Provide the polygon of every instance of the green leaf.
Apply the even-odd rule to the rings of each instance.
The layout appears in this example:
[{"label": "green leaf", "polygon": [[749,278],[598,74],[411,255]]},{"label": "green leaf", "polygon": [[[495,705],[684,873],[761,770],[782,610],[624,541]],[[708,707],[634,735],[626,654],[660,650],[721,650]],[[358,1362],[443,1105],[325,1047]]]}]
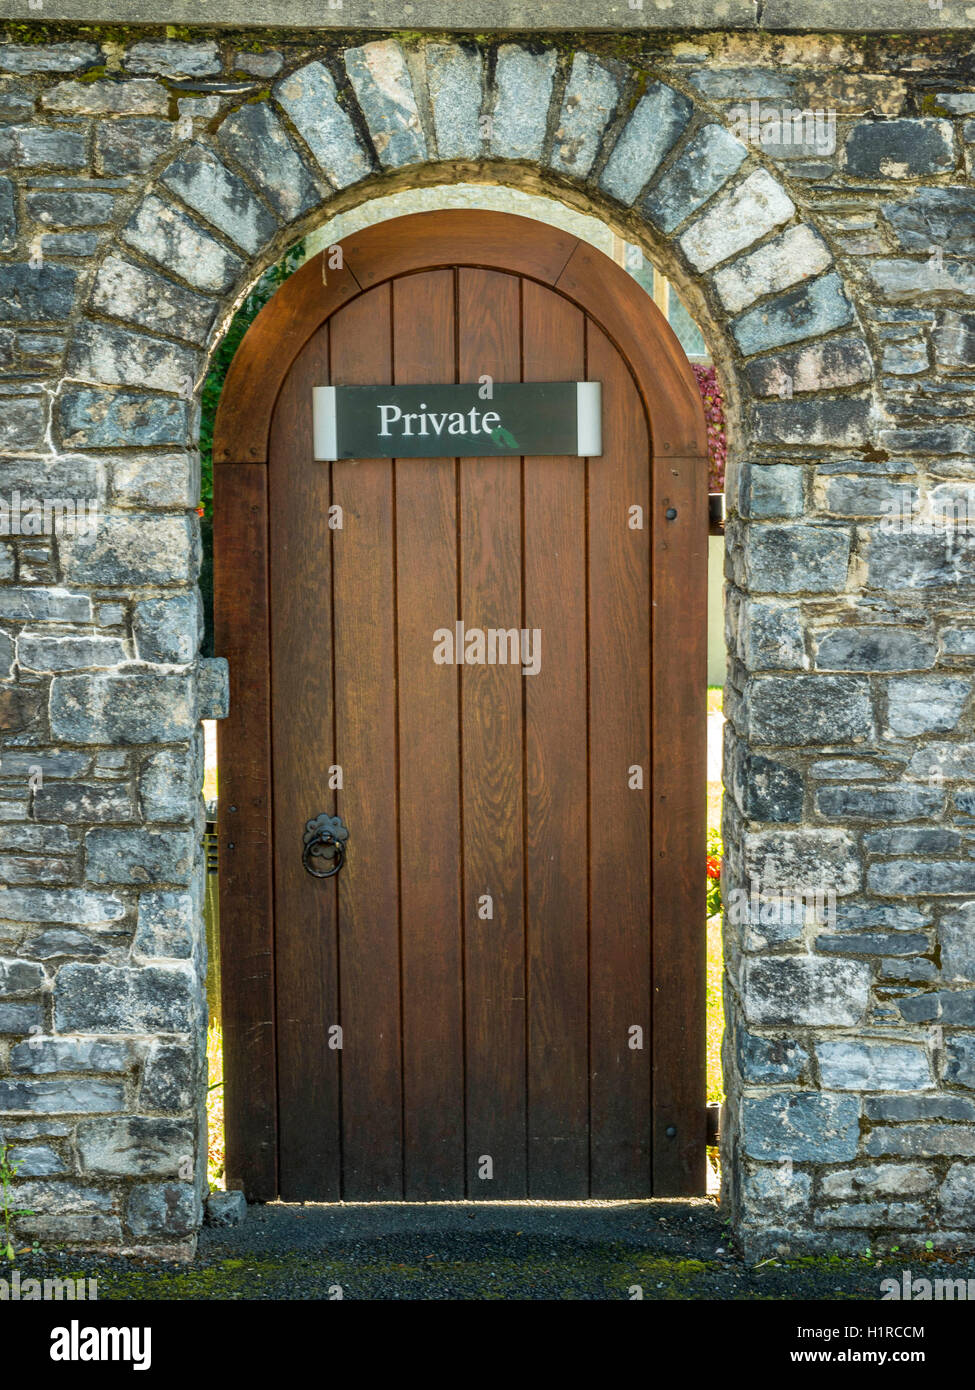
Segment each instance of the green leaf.
[{"label": "green leaf", "polygon": [[491,438],[497,445],[513,449],[519,448],[518,443],[511,433],[504,426],[498,425],[491,433]]}]

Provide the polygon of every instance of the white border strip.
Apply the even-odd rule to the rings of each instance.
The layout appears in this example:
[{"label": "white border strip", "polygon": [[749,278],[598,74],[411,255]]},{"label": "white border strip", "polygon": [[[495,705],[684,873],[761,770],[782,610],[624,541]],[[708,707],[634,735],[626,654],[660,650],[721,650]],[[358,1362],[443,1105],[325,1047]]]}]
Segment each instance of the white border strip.
[{"label": "white border strip", "polygon": [[581,457],[601,457],[602,449],[601,420],[601,382],[577,382],[577,454]]},{"label": "white border strip", "polygon": [[314,458],[318,461],[336,461],[338,457],[337,448],[337,425],[335,387],[313,387],[313,426]]}]

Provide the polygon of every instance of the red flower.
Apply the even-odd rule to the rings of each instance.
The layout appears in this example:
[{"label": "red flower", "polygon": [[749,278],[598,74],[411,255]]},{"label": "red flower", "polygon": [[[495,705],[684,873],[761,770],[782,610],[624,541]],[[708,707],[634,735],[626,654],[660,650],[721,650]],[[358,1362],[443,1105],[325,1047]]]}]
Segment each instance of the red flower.
[{"label": "red flower", "polygon": [[719,880],[721,875],[721,859],[715,856],[707,855],[707,877],[710,879]]}]

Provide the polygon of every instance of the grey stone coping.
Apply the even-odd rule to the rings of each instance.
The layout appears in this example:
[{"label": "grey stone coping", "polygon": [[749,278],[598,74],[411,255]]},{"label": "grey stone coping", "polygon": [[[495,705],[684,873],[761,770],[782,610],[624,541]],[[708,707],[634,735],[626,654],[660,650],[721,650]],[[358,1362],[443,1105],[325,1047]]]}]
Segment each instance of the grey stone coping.
[{"label": "grey stone coping", "polygon": [[968,0],[943,0],[939,9],[924,0],[861,0],[854,6],[847,0],[766,0],[763,6],[751,0],[642,0],[642,7],[633,8],[628,0],[346,0],[334,9],[324,0],[43,0],[42,8],[32,8],[28,0],[0,0],[0,19],[49,23],[60,21],[156,25],[173,24],[224,28],[257,27],[390,31],[448,30],[484,33],[494,30],[542,31],[561,30],[741,30],[847,32],[934,32],[975,28]]}]

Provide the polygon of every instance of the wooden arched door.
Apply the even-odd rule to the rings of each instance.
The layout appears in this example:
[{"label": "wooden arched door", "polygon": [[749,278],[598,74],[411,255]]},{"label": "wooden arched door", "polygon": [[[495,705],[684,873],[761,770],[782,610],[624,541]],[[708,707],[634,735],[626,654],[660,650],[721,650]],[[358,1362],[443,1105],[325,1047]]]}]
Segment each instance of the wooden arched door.
[{"label": "wooden arched door", "polygon": [[[386,221],[347,239],[340,268],[317,258],[285,284],[254,323],[235,358],[221,403],[215,440],[216,650],[231,661],[231,717],[220,726],[220,864],[228,1177],[254,1197],[312,1200],[640,1197],[703,1191],[705,660],[707,505],[705,421],[692,373],[666,322],[631,278],[598,252],[553,228],[504,214],[452,211]],[[315,460],[311,392],[321,386],[475,383],[601,381],[602,455]],[[342,871],[319,880],[302,865],[305,826],[319,814],[339,815],[350,832]],[[519,633],[510,655],[481,653],[472,632]],[[461,662],[443,660],[443,630],[456,634]]]}]

